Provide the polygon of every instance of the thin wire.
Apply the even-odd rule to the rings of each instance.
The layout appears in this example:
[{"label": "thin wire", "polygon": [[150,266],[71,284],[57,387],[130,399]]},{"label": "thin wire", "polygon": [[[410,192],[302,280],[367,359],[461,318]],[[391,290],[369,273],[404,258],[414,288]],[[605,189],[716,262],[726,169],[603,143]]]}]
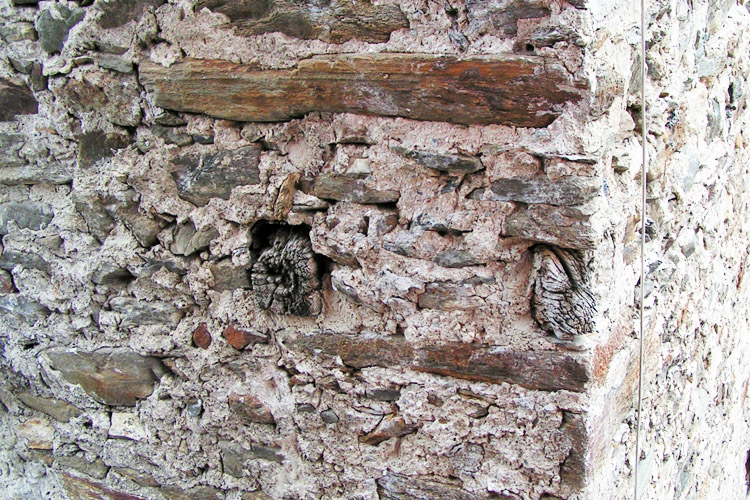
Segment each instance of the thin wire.
[{"label": "thin wire", "polygon": [[641,41],[640,45],[641,65],[641,112],[642,158],[641,181],[641,217],[640,268],[640,286],[639,309],[640,318],[638,371],[636,436],[634,470],[634,500],[639,500],[638,486],[639,482],[640,439],[642,408],[644,344],[644,300],[645,278],[646,206],[647,182],[647,151],[646,147],[647,135],[646,90],[646,41],[645,0],[640,0],[641,14]]}]

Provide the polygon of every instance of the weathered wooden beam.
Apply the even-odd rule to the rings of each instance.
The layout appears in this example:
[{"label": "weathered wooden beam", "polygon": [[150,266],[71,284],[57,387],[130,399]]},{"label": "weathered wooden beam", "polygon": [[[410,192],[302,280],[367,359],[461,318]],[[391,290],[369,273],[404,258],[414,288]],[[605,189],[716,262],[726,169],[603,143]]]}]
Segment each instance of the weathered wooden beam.
[{"label": "weathered wooden beam", "polygon": [[556,351],[519,351],[507,348],[457,343],[419,347],[413,346],[401,338],[370,337],[323,333],[310,336],[292,334],[286,338],[285,345],[292,350],[300,350],[319,355],[338,356],[345,364],[357,369],[374,366],[383,367],[399,366],[423,372],[482,382],[517,384],[530,389],[547,391],[566,390],[582,392],[589,379],[588,370],[583,362],[572,354]]},{"label": "weathered wooden beam", "polygon": [[558,117],[567,103],[578,102],[582,97],[586,85],[572,80],[560,64],[538,56],[488,56],[460,59],[454,57],[419,54],[319,55],[300,61],[296,69],[263,70],[224,61],[186,60],[168,68],[146,61],[140,64],[140,81],[152,96],[157,106],[173,110],[206,114],[214,117],[239,121],[286,121],[313,112],[354,113],[466,124],[501,124],[525,127],[545,127]]}]

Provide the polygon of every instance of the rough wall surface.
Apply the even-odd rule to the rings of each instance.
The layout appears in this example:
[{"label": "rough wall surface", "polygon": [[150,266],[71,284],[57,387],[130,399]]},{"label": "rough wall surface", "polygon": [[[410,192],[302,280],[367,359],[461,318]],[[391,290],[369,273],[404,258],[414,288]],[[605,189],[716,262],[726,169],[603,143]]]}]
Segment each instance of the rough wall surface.
[{"label": "rough wall surface", "polygon": [[[627,498],[632,486],[639,237],[638,8],[616,2],[544,0],[395,1],[190,0],[64,1],[0,0],[0,347],[0,482],[7,498],[200,499],[522,499]],[[746,495],[747,424],[747,286],[742,279],[747,245],[745,109],[749,11],[738,2],[662,2],[649,6],[650,177],[647,303],[648,323],[643,476],[644,498],[738,498]]]}]

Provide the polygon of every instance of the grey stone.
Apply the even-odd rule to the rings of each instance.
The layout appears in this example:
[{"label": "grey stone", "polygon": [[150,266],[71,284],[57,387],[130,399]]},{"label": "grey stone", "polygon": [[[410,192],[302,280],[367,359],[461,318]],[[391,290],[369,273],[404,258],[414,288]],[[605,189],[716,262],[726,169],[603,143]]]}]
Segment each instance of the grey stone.
[{"label": "grey stone", "polygon": [[155,8],[167,2],[164,0],[110,0],[97,3],[97,6],[102,10],[102,14],[99,20],[99,25],[105,29],[116,28],[124,25],[132,21],[140,19],[144,11],[147,7],[151,7]]},{"label": "grey stone", "polygon": [[473,199],[482,199],[492,201],[509,201],[533,204],[545,204],[559,206],[580,205],[594,198],[601,190],[601,181],[595,178],[575,176],[571,176],[556,180],[541,177],[532,179],[520,178],[501,179],[493,182],[488,192],[483,189],[477,190],[469,196]]},{"label": "grey stone", "polygon": [[175,113],[165,110],[154,119],[155,123],[162,126],[171,127],[176,127],[183,126],[187,124],[187,122]]},{"label": "grey stone", "polygon": [[184,199],[198,206],[205,206],[211,198],[229,199],[232,189],[237,186],[260,183],[260,172],[258,166],[260,161],[261,147],[253,145],[240,148],[233,151],[221,151],[214,153],[205,153],[200,155],[192,154],[177,157],[174,161],[180,168],[171,173],[177,185],[180,196]]},{"label": "grey stone", "polygon": [[163,487],[158,490],[167,500],[224,500],[225,496],[221,489],[208,486],[198,486],[193,488],[185,489],[170,487]]},{"label": "grey stone", "polygon": [[36,29],[38,33],[41,47],[50,54],[61,51],[68,36],[69,30],[84,18],[85,14],[84,10],[76,7],[70,8],[64,4],[55,3],[39,15],[36,21]]},{"label": "grey stone", "polygon": [[50,312],[47,308],[35,301],[18,293],[0,295],[0,309],[19,316],[26,320],[30,324],[41,318],[48,316]]},{"label": "grey stone", "polygon": [[53,161],[47,162],[41,160],[43,164],[30,164],[26,163],[21,166],[12,167],[0,169],[0,184],[9,185],[29,185],[46,183],[57,184],[69,184],[73,179],[73,165]]},{"label": "grey stone", "polygon": [[73,194],[75,208],[85,221],[89,232],[102,243],[115,227],[116,222],[111,213],[106,209],[101,197],[97,196],[91,197],[80,196],[76,191]]},{"label": "grey stone", "polygon": [[8,234],[11,222],[15,223],[20,229],[40,230],[46,228],[53,218],[53,213],[51,207],[46,204],[38,202],[15,202],[13,201],[0,204],[0,235]]},{"label": "grey stone", "polygon": [[13,120],[18,115],[23,115],[36,114],[38,111],[38,104],[32,93],[30,88],[21,80],[2,78],[0,76],[0,122]]},{"label": "grey stone", "polygon": [[97,479],[103,479],[107,474],[110,468],[99,458],[95,458],[94,461],[88,461],[84,456],[66,456],[62,457],[57,457],[54,462],[66,470],[76,470]]},{"label": "grey stone", "polygon": [[119,313],[122,317],[120,324],[121,328],[128,328],[137,327],[143,325],[165,325],[175,327],[184,314],[175,306],[165,302],[147,302],[131,297],[116,297],[109,300],[109,305],[112,311]]},{"label": "grey stone", "polygon": [[17,398],[23,402],[27,406],[35,410],[46,414],[58,421],[63,422],[67,422],[72,418],[80,416],[83,412],[74,406],[60,399],[35,396],[28,392],[22,392],[17,394]]},{"label": "grey stone", "polygon": [[156,136],[162,139],[169,144],[175,144],[179,146],[185,146],[193,143],[193,137],[172,126],[164,126],[156,124],[150,127],[150,131]]},{"label": "grey stone", "polygon": [[154,384],[168,371],[158,358],[147,356],[142,356],[128,349],[103,349],[96,351],[81,351],[54,349],[46,352],[53,370],[59,370],[64,379],[70,383],[79,385],[96,400],[111,406],[134,406],[137,400],[148,397],[153,391]]},{"label": "grey stone", "polygon": [[124,286],[135,278],[128,270],[128,269],[113,263],[107,262],[102,262],[99,266],[91,278],[93,283],[103,285]]},{"label": "grey stone", "polygon": [[113,467],[113,469],[116,473],[126,477],[132,480],[139,485],[149,487],[159,487],[160,485],[151,475],[129,467]]},{"label": "grey stone", "polygon": [[345,201],[366,204],[396,203],[400,197],[400,192],[392,190],[379,190],[369,187],[359,176],[352,176],[326,173],[318,175],[314,178],[304,178],[299,182],[302,191],[322,199],[341,201]]},{"label": "grey stone", "polygon": [[33,62],[31,68],[30,79],[31,87],[33,90],[38,92],[43,90],[47,90],[48,86],[48,77],[43,74],[43,68],[41,64],[37,62]]},{"label": "grey stone", "polygon": [[18,72],[24,74],[30,74],[32,69],[33,61],[29,59],[23,59],[15,57],[9,56],[8,60],[13,68]]},{"label": "grey stone", "polygon": [[11,271],[18,265],[28,269],[34,269],[48,273],[49,273],[50,269],[49,263],[45,261],[42,257],[29,251],[20,251],[10,250],[5,248],[0,256],[0,268]]},{"label": "grey stone", "polygon": [[27,40],[36,40],[36,32],[32,23],[28,22],[17,22],[15,23],[0,24],[0,37],[9,43]]},{"label": "grey stone", "polygon": [[368,399],[379,401],[396,401],[401,397],[401,392],[399,388],[394,389],[388,388],[380,388],[376,389],[370,389],[366,390],[365,395]]},{"label": "grey stone", "polygon": [[414,161],[424,167],[444,172],[459,173],[473,173],[482,170],[484,167],[478,158],[464,155],[440,154],[423,151],[411,150],[401,147],[391,147],[393,151],[406,158]]},{"label": "grey stone", "polygon": [[230,259],[223,259],[211,265],[210,270],[214,278],[214,283],[213,290],[218,291],[230,291],[241,288],[246,289],[251,288],[248,270],[234,265]]},{"label": "grey stone", "polygon": [[101,131],[97,130],[80,135],[78,139],[79,147],[78,162],[79,168],[88,168],[92,166],[99,160],[113,156],[118,150],[126,148],[132,141],[130,137],[124,134],[106,134]]},{"label": "grey stone", "polygon": [[425,480],[393,474],[387,474],[376,480],[379,498],[383,500],[488,500],[512,500],[512,497],[502,494],[473,494],[453,484]]},{"label": "grey stone", "polygon": [[446,250],[439,253],[433,260],[437,264],[444,267],[453,268],[459,268],[481,264],[481,261],[473,255],[469,251],[457,249],[453,249],[451,250]]},{"label": "grey stone", "polygon": [[222,462],[225,473],[237,478],[244,477],[243,467],[248,460],[263,460],[278,463],[282,463],[284,459],[277,448],[270,447],[254,443],[250,444],[249,450],[239,443],[227,441],[220,441],[218,444],[221,452]]},{"label": "grey stone", "polygon": [[35,6],[37,5],[39,0],[11,0],[11,3],[16,6]]},{"label": "grey stone", "polygon": [[212,227],[197,232],[196,229],[191,221],[176,228],[173,242],[170,246],[170,251],[177,255],[189,256],[208,247],[211,241],[219,235],[218,231]]},{"label": "grey stone", "polygon": [[336,415],[334,411],[330,410],[325,410],[320,413],[321,419],[327,424],[334,424],[338,422],[339,420],[338,416]]},{"label": "grey stone", "polygon": [[132,233],[141,245],[147,248],[151,247],[158,243],[158,234],[161,230],[164,223],[140,213],[137,203],[129,203],[120,206],[115,209],[113,214],[116,219],[121,220]]},{"label": "grey stone", "polygon": [[133,73],[133,64],[126,59],[116,54],[103,54],[97,57],[97,62],[100,67],[122,73]]},{"label": "grey stone", "polygon": [[592,227],[589,222],[589,217],[576,208],[550,206],[552,205],[531,205],[519,208],[506,218],[503,224],[502,234],[506,236],[515,236],[538,242],[551,244],[565,248],[578,249],[587,249],[594,248],[600,240],[600,236]]},{"label": "grey stone", "polygon": [[27,162],[19,156],[19,150],[24,146],[23,136],[12,134],[0,134],[0,150],[2,153],[0,156],[0,176],[2,176],[2,169],[23,167]]}]

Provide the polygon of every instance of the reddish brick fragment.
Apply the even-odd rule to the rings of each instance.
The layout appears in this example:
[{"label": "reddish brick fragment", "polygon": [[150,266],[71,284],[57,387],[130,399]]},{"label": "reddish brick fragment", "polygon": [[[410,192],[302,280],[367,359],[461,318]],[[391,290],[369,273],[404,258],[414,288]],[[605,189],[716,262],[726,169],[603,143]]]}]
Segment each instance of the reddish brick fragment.
[{"label": "reddish brick fragment", "polygon": [[192,340],[194,345],[201,348],[206,349],[210,346],[212,340],[211,335],[207,327],[206,323],[201,323],[196,329],[193,334]]},{"label": "reddish brick fragment", "polygon": [[224,330],[223,335],[227,342],[235,348],[240,350],[251,344],[268,343],[268,337],[260,334],[239,329],[231,325]]}]

